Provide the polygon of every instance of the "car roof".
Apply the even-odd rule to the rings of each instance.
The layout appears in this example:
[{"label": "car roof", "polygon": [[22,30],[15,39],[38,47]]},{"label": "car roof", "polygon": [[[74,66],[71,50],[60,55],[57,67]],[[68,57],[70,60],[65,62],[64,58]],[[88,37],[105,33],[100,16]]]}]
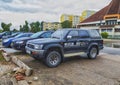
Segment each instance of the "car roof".
[{"label": "car roof", "polygon": [[64,28],[59,30],[69,30],[67,31],[72,30],[90,30],[92,29],[88,29],[78,28]]}]

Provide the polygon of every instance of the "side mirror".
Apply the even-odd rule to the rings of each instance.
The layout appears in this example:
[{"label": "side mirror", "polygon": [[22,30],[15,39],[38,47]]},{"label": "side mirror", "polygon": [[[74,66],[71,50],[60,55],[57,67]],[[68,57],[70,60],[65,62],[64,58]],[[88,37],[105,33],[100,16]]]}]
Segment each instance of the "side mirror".
[{"label": "side mirror", "polygon": [[67,39],[71,39],[73,37],[71,36],[67,36]]}]

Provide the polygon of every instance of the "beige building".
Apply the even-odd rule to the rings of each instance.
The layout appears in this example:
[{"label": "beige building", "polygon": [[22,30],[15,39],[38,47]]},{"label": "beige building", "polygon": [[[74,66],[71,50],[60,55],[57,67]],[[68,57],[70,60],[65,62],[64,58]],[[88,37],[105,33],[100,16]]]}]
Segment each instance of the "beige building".
[{"label": "beige building", "polygon": [[76,26],[79,28],[95,29],[97,29],[100,33],[102,32],[106,32],[108,33],[110,38],[120,38],[120,0],[113,0],[109,3],[111,4],[109,4],[105,7],[91,16],[84,20],[78,25]]},{"label": "beige building", "polygon": [[95,13],[95,11],[91,10],[84,10],[81,15],[81,21],[82,21],[89,17]]},{"label": "beige building", "polygon": [[71,22],[72,22],[72,27],[76,27],[76,25],[80,23],[80,16],[78,15],[72,15],[66,14],[62,14],[60,18],[60,22],[63,22],[67,20]]},{"label": "beige building", "polygon": [[60,23],[58,22],[42,22],[42,24],[41,25],[43,30],[56,30],[62,28]]}]

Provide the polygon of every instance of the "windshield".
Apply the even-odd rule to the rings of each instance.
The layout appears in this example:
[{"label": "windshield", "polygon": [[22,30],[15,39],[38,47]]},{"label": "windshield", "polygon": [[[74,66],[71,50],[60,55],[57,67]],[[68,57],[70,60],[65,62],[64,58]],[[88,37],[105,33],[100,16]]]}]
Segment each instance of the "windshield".
[{"label": "windshield", "polygon": [[38,32],[34,34],[31,36],[29,37],[33,38],[36,38],[40,36],[43,32],[42,30],[42,32]]},{"label": "windshield", "polygon": [[14,37],[17,38],[18,38],[22,36],[23,34],[24,33],[20,34],[18,34],[18,35]]},{"label": "windshield", "polygon": [[18,34],[20,33],[14,33],[10,36],[14,36]]},{"label": "windshield", "polygon": [[53,38],[62,39],[63,39],[66,34],[68,31],[69,30],[58,30],[54,32],[51,37]]}]

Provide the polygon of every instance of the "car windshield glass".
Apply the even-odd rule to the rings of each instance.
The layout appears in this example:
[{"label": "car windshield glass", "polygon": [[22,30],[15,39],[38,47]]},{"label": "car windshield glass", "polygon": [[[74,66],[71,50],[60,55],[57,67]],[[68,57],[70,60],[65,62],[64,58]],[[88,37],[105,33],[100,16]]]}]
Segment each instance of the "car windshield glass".
[{"label": "car windshield glass", "polygon": [[66,34],[68,31],[66,30],[58,30],[54,32],[51,37],[53,38],[62,39],[63,39]]},{"label": "car windshield glass", "polygon": [[18,34],[19,33],[14,33],[10,36],[14,36]]},{"label": "car windshield glass", "polygon": [[36,38],[40,36],[43,32],[38,32],[36,33],[29,37],[33,38]]},{"label": "car windshield glass", "polygon": [[24,33],[20,34],[18,34],[18,35],[14,37],[17,38],[18,38],[22,36],[23,34]]}]

